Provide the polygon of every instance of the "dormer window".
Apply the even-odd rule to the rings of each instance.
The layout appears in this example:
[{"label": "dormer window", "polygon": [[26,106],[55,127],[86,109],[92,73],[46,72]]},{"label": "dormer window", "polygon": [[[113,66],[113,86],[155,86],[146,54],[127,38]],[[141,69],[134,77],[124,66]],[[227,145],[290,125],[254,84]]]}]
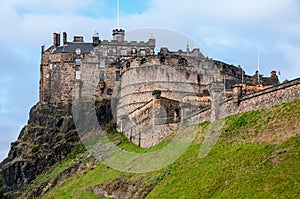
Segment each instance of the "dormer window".
[{"label": "dormer window", "polygon": [[79,55],[81,54],[81,49],[79,48],[78,47],[75,51],[76,54]]},{"label": "dormer window", "polygon": [[76,58],[75,60],[75,64],[76,66],[80,66],[81,64],[81,59],[80,58]]}]

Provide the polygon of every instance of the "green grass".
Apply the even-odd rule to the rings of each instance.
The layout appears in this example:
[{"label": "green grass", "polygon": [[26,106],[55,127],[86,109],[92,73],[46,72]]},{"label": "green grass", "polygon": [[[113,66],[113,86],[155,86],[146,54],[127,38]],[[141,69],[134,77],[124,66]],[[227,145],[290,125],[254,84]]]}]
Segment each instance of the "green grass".
[{"label": "green grass", "polygon": [[[289,140],[281,145],[276,146],[272,146],[265,144],[255,144],[247,143],[242,145],[235,143],[217,144],[208,156],[203,159],[197,158],[200,146],[196,145],[191,146],[189,150],[176,163],[177,167],[168,175],[160,183],[151,193],[147,198],[296,198],[300,196],[299,186],[300,182],[299,169],[300,171],[300,160],[299,156],[300,148],[299,136]],[[293,147],[294,150],[277,156],[283,160],[276,167],[267,159],[276,151],[285,147]]]},{"label": "green grass", "polygon": [[98,165],[94,170],[86,169],[85,175],[75,174],[70,178],[67,180],[62,184],[56,187],[44,196],[44,198],[50,198],[53,196],[57,197],[55,198],[65,199],[63,198],[68,199],[71,197],[76,198],[82,198],[82,196],[89,196],[89,198],[97,198],[96,195],[91,192],[86,190],[87,187],[94,185],[99,184],[117,177],[120,175],[120,172],[108,168],[102,164]]},{"label": "green grass", "polygon": [[[228,117],[219,140],[211,152],[204,158],[198,158],[201,142],[206,134],[210,123],[195,125],[198,129],[196,138],[186,152],[172,164],[158,171],[141,174],[133,174],[116,171],[100,163],[96,168],[86,168],[82,173],[76,173],[47,193],[43,198],[100,198],[86,188],[101,184],[109,184],[113,180],[118,178],[134,184],[141,183],[144,187],[154,182],[158,184],[146,198],[300,198],[300,137],[299,132],[300,100],[289,103],[287,103],[264,110],[253,111]],[[143,153],[159,149],[165,146],[171,138],[149,149],[142,149],[131,143],[121,133],[113,132],[108,134],[112,141],[123,141],[117,146],[130,151]],[[53,177],[75,162],[75,156],[59,164],[47,174],[39,177],[38,181],[46,177]],[[275,136],[290,134],[286,137]]]}]

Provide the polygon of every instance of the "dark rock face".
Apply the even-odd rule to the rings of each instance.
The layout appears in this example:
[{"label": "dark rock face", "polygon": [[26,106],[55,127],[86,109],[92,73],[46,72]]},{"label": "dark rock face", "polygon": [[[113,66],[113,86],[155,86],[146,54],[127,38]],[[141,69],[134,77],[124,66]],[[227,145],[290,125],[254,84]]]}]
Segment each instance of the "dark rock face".
[{"label": "dark rock face", "polygon": [[34,180],[37,175],[48,169],[54,164],[65,158],[71,151],[74,146],[78,144],[79,140],[71,114],[71,105],[66,105],[59,107],[52,105],[45,105],[37,104],[30,110],[30,118],[27,125],[22,130],[17,140],[11,144],[11,148],[7,158],[1,163],[1,171],[4,187],[9,190],[23,190],[27,184]]},{"label": "dark rock face", "polygon": [[[22,130],[17,140],[11,144],[11,148],[7,158],[0,164],[0,169],[3,185],[2,187],[9,191],[14,190],[24,190],[27,184],[33,181],[37,175],[50,169],[55,164],[66,158],[71,153],[72,149],[80,143],[80,139],[77,133],[76,127],[73,120],[72,111],[72,105],[69,104],[57,106],[53,105],[37,104],[31,109],[28,123]],[[112,121],[112,115],[110,111],[110,101],[96,102],[96,112],[101,114],[102,119],[98,117],[99,123],[106,124]]]}]

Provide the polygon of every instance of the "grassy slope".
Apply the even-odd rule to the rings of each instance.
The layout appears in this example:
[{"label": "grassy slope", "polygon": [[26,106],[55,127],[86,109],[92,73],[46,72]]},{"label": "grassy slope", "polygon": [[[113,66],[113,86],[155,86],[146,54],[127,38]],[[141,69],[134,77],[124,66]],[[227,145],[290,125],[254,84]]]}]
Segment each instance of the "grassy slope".
[{"label": "grassy slope", "polygon": [[[146,186],[153,182],[159,183],[146,198],[300,198],[300,135],[299,137],[300,129],[299,121],[300,115],[300,100],[290,103],[288,103],[265,110],[254,111],[233,116],[227,118],[218,143],[209,154],[208,156],[202,159],[198,158],[199,151],[201,142],[206,133],[209,123],[200,124],[197,137],[186,153],[182,156],[173,164],[159,171],[143,174],[129,174],[116,171],[100,164],[94,169],[86,168],[83,173],[76,173],[70,178],[47,193],[43,198],[50,198],[53,196],[56,198],[98,198],[95,194],[86,190],[87,187],[107,182],[115,178],[120,178],[125,179],[130,182],[139,182]],[[131,151],[146,152],[147,150],[139,149],[127,141],[120,135],[114,134],[114,139],[123,139],[124,141],[119,147],[130,149]],[[61,169],[66,167],[74,162],[71,158],[61,163],[48,174],[47,178],[54,177]],[[166,144],[163,143],[150,150],[162,147]],[[40,180],[46,176],[39,176]]]}]

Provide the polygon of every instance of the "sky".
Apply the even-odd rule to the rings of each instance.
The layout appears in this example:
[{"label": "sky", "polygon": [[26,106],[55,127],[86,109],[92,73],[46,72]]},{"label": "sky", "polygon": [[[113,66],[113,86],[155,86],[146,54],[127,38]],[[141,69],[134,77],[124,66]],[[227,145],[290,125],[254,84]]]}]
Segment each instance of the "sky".
[{"label": "sky", "polygon": [[[194,40],[211,58],[223,61],[230,64],[239,65],[249,74],[254,74],[257,69],[258,55],[260,53],[260,73],[268,77],[271,70],[281,71],[280,80],[300,78],[300,0],[209,0],[120,0],[120,27],[128,31],[143,28],[157,28],[170,30],[178,32]],[[41,44],[49,48],[52,43],[52,32],[67,32],[69,41],[75,35],[83,35],[86,41],[90,41],[95,31],[99,32],[101,39],[111,39],[112,29],[117,28],[117,0],[0,0],[0,56],[1,60],[0,65],[1,70],[0,75],[0,160],[6,157],[11,143],[16,140],[22,127],[27,123],[30,108],[38,102],[39,80],[39,69],[41,50]],[[183,44],[182,49],[186,48]]]}]

